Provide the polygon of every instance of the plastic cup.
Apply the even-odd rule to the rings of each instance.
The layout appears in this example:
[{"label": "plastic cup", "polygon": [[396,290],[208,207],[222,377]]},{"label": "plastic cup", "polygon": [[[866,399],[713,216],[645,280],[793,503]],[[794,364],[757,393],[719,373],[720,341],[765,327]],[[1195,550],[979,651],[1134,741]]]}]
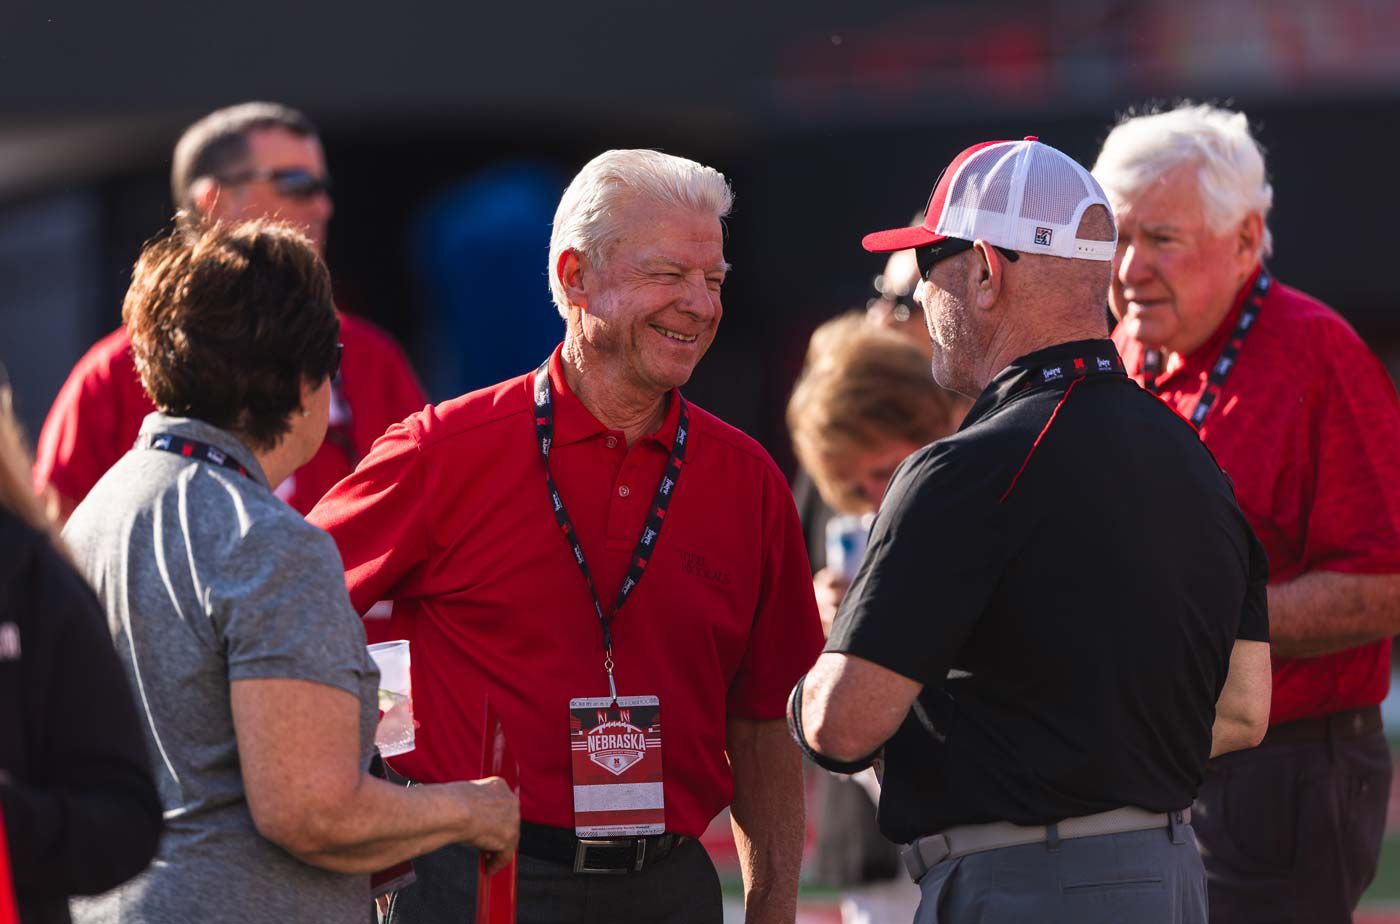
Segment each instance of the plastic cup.
[{"label": "plastic cup", "polygon": [[380,717],[375,736],[375,742],[382,756],[388,757],[405,753],[414,749],[414,726],[411,691],[411,668],[409,641],[399,640],[368,645],[368,650],[380,671],[378,699]]}]

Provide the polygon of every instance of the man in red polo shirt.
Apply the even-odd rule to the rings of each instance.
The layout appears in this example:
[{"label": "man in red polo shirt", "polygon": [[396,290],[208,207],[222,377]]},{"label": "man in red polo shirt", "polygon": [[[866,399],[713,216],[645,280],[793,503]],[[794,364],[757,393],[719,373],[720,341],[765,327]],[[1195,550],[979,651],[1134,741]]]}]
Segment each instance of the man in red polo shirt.
[{"label": "man in red polo shirt", "polygon": [[1271,576],[1268,598],[1274,681],[1270,730],[1260,747],[1214,760],[1193,815],[1209,879],[1212,921],[1293,921],[1317,924],[1347,921],[1376,869],[1392,769],[1377,707],[1389,689],[1391,636],[1400,629],[1400,402],[1384,369],[1343,319],[1322,302],[1276,281],[1261,261],[1272,249],[1266,219],[1273,198],[1262,155],[1243,114],[1206,106],[1187,106],[1127,119],[1110,132],[1093,172],[1114,206],[1120,232],[1110,304],[1120,323],[1113,334],[1129,372],[1192,422],[1235,484],[1238,501],[1269,555]]},{"label": "man in red polo shirt", "polygon": [[[175,147],[171,177],[172,195],[184,223],[278,217],[302,228],[322,255],[332,206],[324,155],[314,127],[302,113],[274,103],[248,103],[212,112],[186,130]],[[145,416],[155,410],[137,375],[126,330],[122,327],[100,340],[80,359],[56,398],[39,437],[34,474],[36,489],[46,493],[64,520],[106,470],[132,446]],[[340,318],[344,356],[341,376],[334,385],[330,429],[319,453],[278,487],[276,492],[303,514],[337,481],[349,473],[374,440],[393,423],[422,408],[427,400],[403,353],[390,336],[369,322],[341,313]]]},{"label": "man in red polo shirt", "polygon": [[[783,720],[786,693],[815,659],[822,640],[798,518],[783,476],[758,443],[683,399],[679,391],[715,337],[726,271],[721,224],[733,198],[724,176],[695,162],[651,151],[609,151],[590,162],[566,189],[554,218],[549,267],[551,291],[567,323],[564,343],[536,371],[427,409],[389,430],[352,475],[329,493],[309,516],[339,544],[352,600],[361,613],[381,598],[394,600],[391,633],[412,641],[417,747],[391,764],[409,779],[427,782],[476,776],[486,696],[496,708],[521,766],[522,827],[519,893],[521,922],[720,922],[720,884],[697,836],[729,804],[744,873],[748,922],[793,921],[803,837],[802,764]],[[419,881],[397,895],[389,917],[394,922],[457,922],[473,908],[475,866],[467,849],[452,846],[415,862]]]}]

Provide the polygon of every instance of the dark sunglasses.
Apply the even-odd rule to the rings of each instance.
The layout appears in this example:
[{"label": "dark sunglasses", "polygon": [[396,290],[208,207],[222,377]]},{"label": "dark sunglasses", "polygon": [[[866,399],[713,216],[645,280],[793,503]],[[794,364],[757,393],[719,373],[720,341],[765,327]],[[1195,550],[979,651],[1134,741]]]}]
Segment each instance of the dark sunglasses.
[{"label": "dark sunglasses", "polygon": [[321,194],[330,195],[332,187],[330,175],[320,174],[301,168],[283,168],[245,171],[228,177],[216,177],[219,183],[234,186],[255,182],[269,182],[278,194],[287,198],[303,200],[310,199]]},{"label": "dark sunglasses", "polygon": [[334,363],[329,378],[333,381],[337,380],[340,375],[344,349],[343,343],[336,343],[335,350]]},{"label": "dark sunglasses", "polygon": [[[939,243],[923,247],[915,248],[915,255],[921,279],[926,280],[933,269],[938,263],[971,249],[975,246],[973,241],[955,238],[947,238]],[[1016,262],[1019,258],[1019,253],[996,245],[995,249],[1010,262]]]}]

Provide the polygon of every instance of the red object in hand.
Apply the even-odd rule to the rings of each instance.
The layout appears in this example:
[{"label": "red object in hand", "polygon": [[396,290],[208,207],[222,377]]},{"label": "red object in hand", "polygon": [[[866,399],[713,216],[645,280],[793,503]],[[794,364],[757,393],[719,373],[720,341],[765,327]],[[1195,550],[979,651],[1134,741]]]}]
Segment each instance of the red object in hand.
[{"label": "red object in hand", "polygon": [[[494,874],[486,873],[487,857],[483,855],[479,859],[478,872],[477,905],[475,920],[478,924],[516,924],[516,858],[512,858],[509,864]],[[481,769],[482,778],[497,776],[502,777],[514,792],[519,793],[519,766],[507,743],[500,719],[488,697],[485,703],[485,715]]]},{"label": "red object in hand", "polygon": [[0,815],[0,924],[19,924],[19,920],[11,875],[7,840],[2,817]]}]

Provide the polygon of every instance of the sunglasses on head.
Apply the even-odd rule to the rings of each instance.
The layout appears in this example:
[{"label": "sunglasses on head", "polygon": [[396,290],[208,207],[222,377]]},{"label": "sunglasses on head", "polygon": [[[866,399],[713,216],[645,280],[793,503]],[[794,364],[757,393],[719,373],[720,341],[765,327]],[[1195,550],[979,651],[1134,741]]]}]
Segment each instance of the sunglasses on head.
[{"label": "sunglasses on head", "polygon": [[[975,246],[973,241],[955,238],[945,238],[944,240],[932,245],[916,248],[914,251],[921,279],[926,280],[933,269],[938,263],[971,249]],[[1015,251],[994,245],[996,250],[1010,262],[1016,262],[1020,255]]]},{"label": "sunglasses on head", "polygon": [[221,184],[235,186],[255,182],[269,182],[280,196],[301,200],[310,199],[320,194],[331,195],[331,178],[325,174],[319,174],[302,168],[254,169],[223,178],[216,178]]}]

